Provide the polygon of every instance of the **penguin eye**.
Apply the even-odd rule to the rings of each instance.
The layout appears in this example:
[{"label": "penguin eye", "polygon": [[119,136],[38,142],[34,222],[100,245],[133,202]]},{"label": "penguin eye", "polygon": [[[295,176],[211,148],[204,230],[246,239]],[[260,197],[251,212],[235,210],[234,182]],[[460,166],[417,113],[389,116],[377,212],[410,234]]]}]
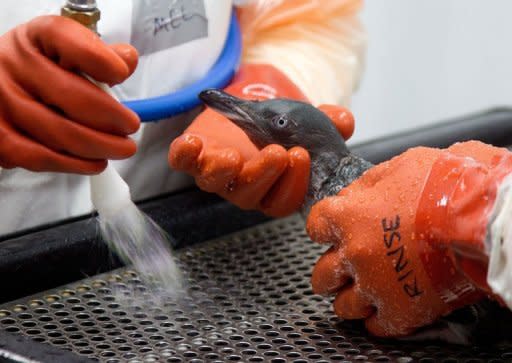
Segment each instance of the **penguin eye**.
[{"label": "penguin eye", "polygon": [[281,128],[285,128],[288,124],[288,120],[286,117],[282,116],[278,116],[274,118],[274,122],[273,122],[276,127]]}]

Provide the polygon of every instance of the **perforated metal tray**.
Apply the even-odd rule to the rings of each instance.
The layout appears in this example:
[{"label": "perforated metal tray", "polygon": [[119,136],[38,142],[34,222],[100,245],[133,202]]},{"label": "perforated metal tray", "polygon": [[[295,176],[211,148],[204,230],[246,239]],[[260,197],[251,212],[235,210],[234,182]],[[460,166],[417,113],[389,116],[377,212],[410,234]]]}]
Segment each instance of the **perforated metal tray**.
[{"label": "perforated metal tray", "polygon": [[360,323],[342,321],[333,315],[330,300],[312,294],[309,281],[311,269],[324,247],[308,241],[301,218],[294,217],[269,223],[235,234],[177,251],[177,258],[186,275],[187,288],[178,300],[169,298],[158,302],[152,301],[135,273],[125,268],[109,273],[85,279],[79,282],[0,306],[0,326],[8,331],[23,334],[33,338],[102,362],[224,362],[233,361],[256,362],[390,362],[512,362],[512,344],[483,347],[468,347],[452,345],[417,343],[412,344],[369,337]]}]

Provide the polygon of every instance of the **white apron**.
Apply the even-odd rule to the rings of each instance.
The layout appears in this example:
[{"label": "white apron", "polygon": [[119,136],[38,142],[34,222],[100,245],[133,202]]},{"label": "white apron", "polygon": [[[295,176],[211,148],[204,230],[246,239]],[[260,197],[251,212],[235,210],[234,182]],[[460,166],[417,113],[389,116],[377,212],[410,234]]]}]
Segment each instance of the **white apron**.
[{"label": "white apron", "polygon": [[[121,100],[132,100],[158,96],[178,90],[202,78],[213,65],[222,51],[227,34],[233,0],[97,0],[103,16],[97,29],[107,43],[132,43],[139,51],[141,56],[137,70],[123,85],[115,87],[114,91]],[[0,235],[62,219],[92,212],[88,177],[58,173],[34,173],[21,169],[5,170],[0,170]],[[133,136],[138,145],[138,153],[130,159],[111,162],[129,184],[134,199],[138,200],[182,188],[192,183],[191,179],[184,174],[171,171],[167,163],[168,148],[172,140],[183,132],[197,111],[192,111],[168,120],[142,125],[141,129]],[[59,14],[64,0],[2,0],[0,7],[0,34],[39,15]],[[183,8],[188,14],[185,20],[175,16]]]}]

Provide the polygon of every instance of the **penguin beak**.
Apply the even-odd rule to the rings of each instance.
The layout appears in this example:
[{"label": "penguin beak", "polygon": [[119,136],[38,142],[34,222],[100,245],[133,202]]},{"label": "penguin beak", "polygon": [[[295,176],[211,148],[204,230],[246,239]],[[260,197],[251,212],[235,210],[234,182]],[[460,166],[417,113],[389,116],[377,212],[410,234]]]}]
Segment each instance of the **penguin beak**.
[{"label": "penguin beak", "polygon": [[247,101],[237,98],[219,90],[211,89],[200,93],[199,97],[207,106],[220,113],[226,117],[248,134],[249,137],[258,137],[262,132],[260,125],[258,125],[259,116],[254,108],[256,102]]}]

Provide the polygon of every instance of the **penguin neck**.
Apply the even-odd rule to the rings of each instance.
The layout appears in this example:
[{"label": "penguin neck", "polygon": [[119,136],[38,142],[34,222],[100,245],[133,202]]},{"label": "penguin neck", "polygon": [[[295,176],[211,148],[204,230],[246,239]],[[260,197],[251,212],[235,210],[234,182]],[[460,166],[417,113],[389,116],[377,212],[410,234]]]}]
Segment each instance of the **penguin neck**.
[{"label": "penguin neck", "polygon": [[307,193],[301,211],[302,216],[306,218],[309,213],[312,206],[323,198],[336,195],[343,188],[347,186],[362,175],[364,172],[374,165],[361,158],[352,154],[348,153],[346,149],[342,150],[328,150],[317,154],[311,153],[311,175]]}]

